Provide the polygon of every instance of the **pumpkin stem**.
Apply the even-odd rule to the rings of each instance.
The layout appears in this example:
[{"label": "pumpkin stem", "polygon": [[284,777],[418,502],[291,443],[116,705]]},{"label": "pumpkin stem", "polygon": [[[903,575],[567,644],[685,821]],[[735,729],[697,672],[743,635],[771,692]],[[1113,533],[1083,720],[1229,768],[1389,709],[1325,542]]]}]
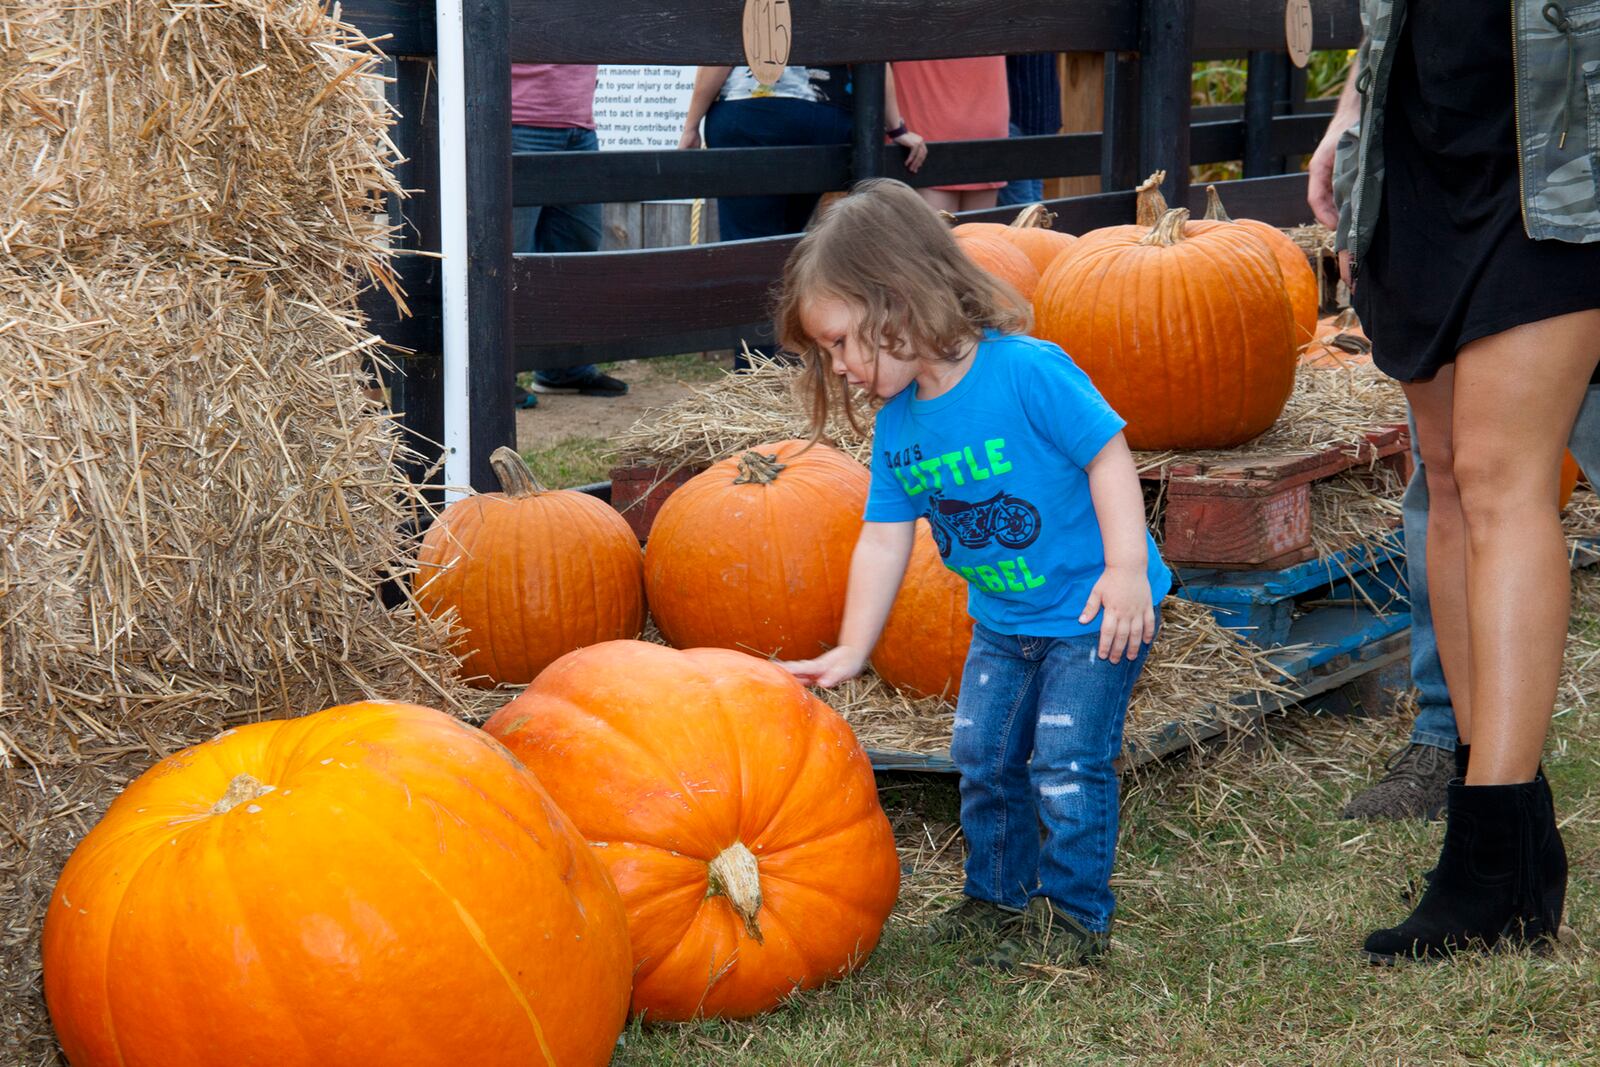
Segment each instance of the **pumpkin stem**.
[{"label": "pumpkin stem", "polygon": [[1057,216],[1046,208],[1041,202],[1025,206],[1009,224],[1010,228],[1023,229],[1035,228],[1050,229]]},{"label": "pumpkin stem", "polygon": [[537,480],[521,456],[512,448],[504,446],[495,449],[490,458],[490,465],[498,480],[504,494],[513,499],[520,499],[539,495],[547,491]]},{"label": "pumpkin stem", "polygon": [[239,804],[254,800],[273,791],[275,787],[264,784],[249,774],[239,774],[232,779],[223,797],[216,802],[211,810],[211,814],[219,814],[226,813]]},{"label": "pumpkin stem", "polygon": [[1166,177],[1166,170],[1157,170],[1135,189],[1137,195],[1136,208],[1136,225],[1154,227],[1169,207],[1159,187]]},{"label": "pumpkin stem", "polygon": [[779,463],[777,454],[764,455],[755,451],[748,451],[741,456],[738,462],[738,474],[732,484],[771,484],[782,470],[786,469],[784,464]]},{"label": "pumpkin stem", "polygon": [[953,226],[957,224],[959,220],[955,214],[940,209],[937,214],[940,219],[948,225]]},{"label": "pumpkin stem", "polygon": [[1166,247],[1175,245],[1185,238],[1184,229],[1190,214],[1188,208],[1176,208],[1165,212],[1150,233],[1140,240],[1139,244]]},{"label": "pumpkin stem", "polygon": [[1204,219],[1214,221],[1229,222],[1233,221],[1222,204],[1220,197],[1214,185],[1208,185],[1206,189],[1207,203]]},{"label": "pumpkin stem", "polygon": [[747,934],[758,943],[763,943],[763,935],[757,922],[757,915],[762,905],[761,887],[757,859],[741,842],[735,842],[709,863],[707,897],[724,896],[743,922]]}]

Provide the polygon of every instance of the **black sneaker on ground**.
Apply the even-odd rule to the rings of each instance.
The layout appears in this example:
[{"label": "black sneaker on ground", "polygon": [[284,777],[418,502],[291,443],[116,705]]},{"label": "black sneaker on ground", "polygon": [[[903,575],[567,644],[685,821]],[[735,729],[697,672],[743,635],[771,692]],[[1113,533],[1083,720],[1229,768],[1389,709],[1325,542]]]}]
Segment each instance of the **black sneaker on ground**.
[{"label": "black sneaker on ground", "polygon": [[519,387],[515,390],[517,394],[515,403],[515,407],[521,409],[532,409],[537,407],[538,403],[538,396]]},{"label": "black sneaker on ground", "polygon": [[923,927],[923,935],[931,944],[944,944],[974,938],[998,936],[1006,925],[1007,921],[1021,913],[988,901],[963,895],[960,902],[940,913]]},{"label": "black sneaker on ground", "polygon": [[1375,784],[1352,798],[1341,812],[1343,818],[1372,820],[1437,819],[1445,807],[1448,783],[1456,775],[1454,753],[1434,746],[1413,743],[1394,755],[1386,764],[1386,775]]},{"label": "black sneaker on ground", "polygon": [[1031,899],[1023,912],[1015,914],[1007,920],[1002,937],[990,950],[973,959],[972,963],[1007,971],[1026,965],[1054,967],[1075,967],[1099,961],[1109,950],[1110,934],[1088,930],[1078,920],[1046,898],[1039,896]]},{"label": "black sneaker on ground", "polygon": [[532,387],[535,392],[550,394],[574,394],[596,397],[615,397],[624,395],[630,390],[627,383],[598,371],[595,371],[582,377],[553,383],[542,380],[537,373],[533,378]]}]

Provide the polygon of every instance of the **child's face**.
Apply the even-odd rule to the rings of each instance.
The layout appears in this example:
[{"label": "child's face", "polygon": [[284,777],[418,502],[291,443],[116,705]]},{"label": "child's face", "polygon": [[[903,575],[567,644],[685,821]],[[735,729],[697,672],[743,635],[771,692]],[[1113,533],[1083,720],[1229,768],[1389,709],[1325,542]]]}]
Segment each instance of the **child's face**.
[{"label": "child's face", "polygon": [[806,302],[800,314],[802,327],[829,361],[831,372],[844,378],[852,386],[869,389],[876,395],[885,399],[895,396],[910,384],[915,375],[916,365],[913,361],[898,359],[887,352],[864,344],[858,334],[858,315],[848,303],[830,296],[818,296]]}]

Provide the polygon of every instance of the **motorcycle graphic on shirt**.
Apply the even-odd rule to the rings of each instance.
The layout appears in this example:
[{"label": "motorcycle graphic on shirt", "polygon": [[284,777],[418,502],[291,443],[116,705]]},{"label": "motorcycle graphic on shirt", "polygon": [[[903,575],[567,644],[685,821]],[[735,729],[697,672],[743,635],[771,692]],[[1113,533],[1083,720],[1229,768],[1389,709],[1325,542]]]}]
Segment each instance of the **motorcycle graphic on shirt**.
[{"label": "motorcycle graphic on shirt", "polygon": [[933,491],[928,498],[928,516],[936,545],[942,558],[948,558],[955,541],[968,548],[982,548],[994,541],[1009,549],[1024,549],[1038,538],[1041,527],[1041,515],[1036,507],[1023,498],[1002,491],[980,504],[946,498],[941,491]]}]

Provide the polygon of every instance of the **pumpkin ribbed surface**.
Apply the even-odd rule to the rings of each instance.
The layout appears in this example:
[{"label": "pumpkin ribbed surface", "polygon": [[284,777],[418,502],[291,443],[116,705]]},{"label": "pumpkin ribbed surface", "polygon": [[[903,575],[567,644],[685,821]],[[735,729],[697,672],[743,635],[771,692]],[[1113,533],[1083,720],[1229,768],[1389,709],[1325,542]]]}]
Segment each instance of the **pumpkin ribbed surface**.
[{"label": "pumpkin ribbed surface", "polygon": [[534,772],[606,863],[625,904],[635,963],[633,1009],[655,1019],[748,1015],[773,1007],[786,995],[844,974],[871,953],[898,893],[899,867],[891,828],[879,804],[869,761],[845,721],[773,663],[724,649],[675,650],[643,642],[613,642],[578,651],[558,661],[486,725]]},{"label": "pumpkin ribbed surface", "polygon": [[760,446],[713,465],[675,491],[657,514],[645,552],[645,579],[652,615],[666,640],[678,648],[717,646],[794,659],[814,657],[836,641],[842,619],[851,556],[860,531],[870,477],[863,466],[831,447],[791,440]]},{"label": "pumpkin ribbed surface", "polygon": [[872,655],[872,668],[882,679],[898,689],[919,696],[943,696],[953,701],[959,692],[964,664],[971,641],[973,622],[968,612],[968,582],[944,566],[925,520],[918,519],[912,555],[907,570],[878,643]]},{"label": "pumpkin ribbed surface", "polygon": [[1272,252],[1279,265],[1285,287],[1290,299],[1297,328],[1295,343],[1297,347],[1305,344],[1317,336],[1320,293],[1317,278],[1304,251],[1283,231],[1267,223],[1251,219],[1230,219],[1214,186],[1208,186],[1206,219],[1240,226],[1261,239]]},{"label": "pumpkin ribbed surface", "polygon": [[479,684],[526,684],[549,663],[569,651],[602,641],[639,636],[645,616],[642,557],[637,539],[621,515],[596,497],[568,490],[542,491],[513,451],[502,448],[493,460],[506,491],[468,497],[452,503],[426,533],[419,555],[417,599],[425,611],[436,615],[454,607],[464,630],[464,674]]},{"label": "pumpkin ribbed surface", "polygon": [[1292,312],[1275,259],[1259,239],[1237,224],[1202,223],[1205,229],[1186,227],[1187,210],[1168,211],[1156,228],[1139,238],[1127,228],[1083,239],[1048,271],[1034,302],[1037,334],[1060,345],[1082,367],[1111,406],[1127,421],[1126,436],[1131,447],[1142,450],[1224,448],[1244,443],[1272,426],[1292,390],[1296,361]]},{"label": "pumpkin ribbed surface", "polygon": [[129,786],[72,854],[51,896],[43,938],[45,996],[62,1046],[75,1067],[146,1067],[455,1065],[604,1064],[626,1017],[631,966],[621,901],[598,862],[534,777],[487,736],[437,711],[405,704],[367,703],[339,707],[301,718],[245,726],[165,759]]},{"label": "pumpkin ribbed surface", "polygon": [[974,232],[962,233],[953,231],[958,245],[966,256],[981,269],[1016,289],[1026,299],[1032,299],[1039,281],[1039,272],[1027,255],[1010,243],[1005,236],[987,232]]}]

